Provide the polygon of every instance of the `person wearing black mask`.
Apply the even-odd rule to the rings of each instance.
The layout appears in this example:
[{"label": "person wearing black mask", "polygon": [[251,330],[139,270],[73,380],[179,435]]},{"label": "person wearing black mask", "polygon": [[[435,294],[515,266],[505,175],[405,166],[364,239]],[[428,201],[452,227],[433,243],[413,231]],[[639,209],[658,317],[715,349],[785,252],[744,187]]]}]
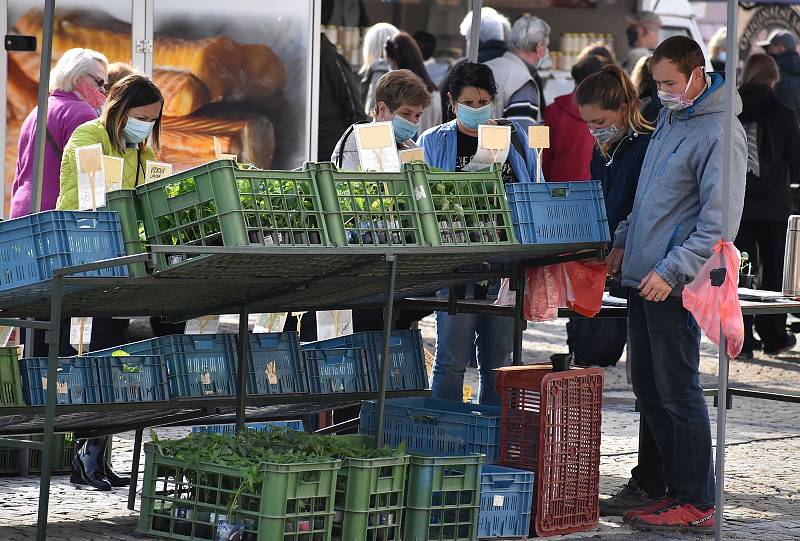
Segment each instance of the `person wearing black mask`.
[{"label": "person wearing black mask", "polygon": [[757,44],[766,50],[767,54],[774,58],[779,68],[780,79],[775,88],[775,94],[778,100],[796,112],[800,114],[800,56],[797,51],[797,38],[792,32],[785,30],[776,30],[770,34],[769,38]]}]

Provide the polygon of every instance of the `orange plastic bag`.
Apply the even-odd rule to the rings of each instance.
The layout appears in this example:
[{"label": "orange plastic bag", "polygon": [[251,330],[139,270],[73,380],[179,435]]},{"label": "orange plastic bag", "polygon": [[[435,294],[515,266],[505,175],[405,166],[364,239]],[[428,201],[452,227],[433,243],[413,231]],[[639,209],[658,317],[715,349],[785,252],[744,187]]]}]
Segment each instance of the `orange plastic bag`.
[{"label": "orange plastic bag", "polygon": [[605,262],[593,261],[575,261],[564,264],[574,298],[566,305],[574,311],[586,317],[593,317],[602,309],[602,299],[605,288],[607,273],[607,266]]},{"label": "orange plastic bag", "polygon": [[[683,305],[694,317],[700,327],[714,344],[720,345],[720,326],[727,340],[727,352],[730,358],[736,358],[742,351],[744,340],[744,327],[742,313],[738,295],[739,252],[731,242],[719,241],[713,250],[712,256],[705,264],[692,282],[685,286],[682,296]],[[720,252],[725,261],[726,272],[724,281],[720,287],[713,286],[711,282],[711,271],[720,268]]]}]

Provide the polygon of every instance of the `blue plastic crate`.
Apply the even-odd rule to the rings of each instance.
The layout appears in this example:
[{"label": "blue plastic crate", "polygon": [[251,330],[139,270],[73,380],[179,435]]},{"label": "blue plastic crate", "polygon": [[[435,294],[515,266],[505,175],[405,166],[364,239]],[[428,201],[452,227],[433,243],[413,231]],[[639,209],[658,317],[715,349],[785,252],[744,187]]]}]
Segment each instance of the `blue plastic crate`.
[{"label": "blue plastic crate", "polygon": [[164,401],[169,399],[166,368],[161,356],[93,357],[99,380],[102,401],[106,403],[127,402],[141,402]]},{"label": "blue plastic crate", "polygon": [[342,348],[322,349],[308,348],[304,345],[302,351],[308,375],[309,390],[310,394],[321,394],[369,392],[369,382],[367,374],[367,354],[363,348]]},{"label": "blue plastic crate", "polygon": [[[303,421],[295,420],[289,421],[275,421],[255,423],[247,423],[245,428],[256,431],[261,432],[271,431],[276,428],[284,428],[300,432],[304,431]],[[214,433],[221,434],[235,434],[236,424],[222,424],[220,425],[209,425],[193,426],[192,432]]]},{"label": "blue plastic crate", "polygon": [[[71,357],[58,359],[57,392],[57,404],[92,404],[101,403],[101,396],[96,369],[90,357]],[[19,359],[23,393],[26,405],[45,405],[48,359],[45,357]]]},{"label": "blue plastic crate", "polygon": [[256,395],[297,394],[308,394],[308,389],[305,363],[300,351],[298,332],[249,334],[249,343],[248,393]]},{"label": "blue plastic crate", "polygon": [[[7,221],[0,222],[0,291],[36,283],[50,279],[56,269],[95,262],[125,255],[118,213],[114,212],[47,211]],[[127,267],[121,266],[76,274],[76,276],[99,276],[112,277],[127,276]]]},{"label": "blue plastic crate", "polygon": [[117,351],[123,351],[129,355],[151,355],[163,357],[166,368],[170,399],[209,396],[235,396],[235,371],[237,358],[234,335],[226,334],[208,335],[174,335],[159,337],[90,353],[93,357],[108,356]]},{"label": "blue plastic crate", "polygon": [[478,538],[499,538],[528,537],[531,513],[534,495],[534,473],[516,469],[492,465],[484,465],[481,476],[480,511],[478,519]]},{"label": "blue plastic crate", "polygon": [[[393,391],[427,389],[429,386],[427,372],[425,368],[421,334],[418,330],[410,331],[394,331],[390,338],[390,358],[389,371],[386,390]],[[369,332],[361,332],[304,345],[304,348],[324,349],[345,347],[350,348],[365,348],[367,355],[370,390],[376,393],[379,389],[380,366],[383,350],[383,332],[373,331]]]},{"label": "blue plastic crate", "polygon": [[[386,399],[384,414],[384,444],[394,447],[404,442],[408,452],[437,456],[456,456],[480,453],[486,455],[486,463],[496,463],[499,459],[501,416],[501,407],[483,406],[428,398]],[[375,401],[362,401],[359,433],[375,436],[377,425],[377,405]]]},{"label": "blue plastic crate", "polygon": [[597,181],[578,182],[510,183],[505,186],[513,223],[518,241],[523,244],[553,244],[587,242],[610,242],[608,222],[601,183]]}]

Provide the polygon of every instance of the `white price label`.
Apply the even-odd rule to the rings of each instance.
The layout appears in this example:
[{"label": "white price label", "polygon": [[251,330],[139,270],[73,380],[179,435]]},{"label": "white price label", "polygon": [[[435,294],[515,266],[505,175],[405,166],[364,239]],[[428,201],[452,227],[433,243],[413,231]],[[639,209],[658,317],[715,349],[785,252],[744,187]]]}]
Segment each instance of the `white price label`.
[{"label": "white price label", "polygon": [[70,329],[70,344],[77,348],[78,345],[87,345],[91,343],[92,325],[92,317],[79,317],[77,318],[71,318]]},{"label": "white price label", "polygon": [[493,498],[493,506],[496,507],[502,507],[504,503],[504,496],[500,495],[495,495]]}]

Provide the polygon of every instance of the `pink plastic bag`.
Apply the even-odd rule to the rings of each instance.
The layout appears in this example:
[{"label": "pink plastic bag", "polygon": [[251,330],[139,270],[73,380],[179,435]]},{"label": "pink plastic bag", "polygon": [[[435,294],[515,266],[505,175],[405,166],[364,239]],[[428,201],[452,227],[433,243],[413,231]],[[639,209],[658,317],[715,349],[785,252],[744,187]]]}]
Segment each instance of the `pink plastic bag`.
[{"label": "pink plastic bag", "polygon": [[558,318],[558,309],[567,306],[574,298],[564,264],[555,264],[526,270],[526,294],[524,312],[525,319],[532,321],[549,321]]},{"label": "pink plastic bag", "polygon": [[[731,242],[721,241],[714,247],[712,256],[701,269],[693,281],[684,287],[683,294],[683,305],[694,317],[700,327],[714,344],[720,345],[720,324],[727,341],[726,351],[731,359],[737,357],[743,348],[744,338],[744,329],[742,313],[738,295],[739,252]],[[711,271],[720,268],[720,252],[724,258],[727,272],[722,287],[714,287],[711,282]]]}]

